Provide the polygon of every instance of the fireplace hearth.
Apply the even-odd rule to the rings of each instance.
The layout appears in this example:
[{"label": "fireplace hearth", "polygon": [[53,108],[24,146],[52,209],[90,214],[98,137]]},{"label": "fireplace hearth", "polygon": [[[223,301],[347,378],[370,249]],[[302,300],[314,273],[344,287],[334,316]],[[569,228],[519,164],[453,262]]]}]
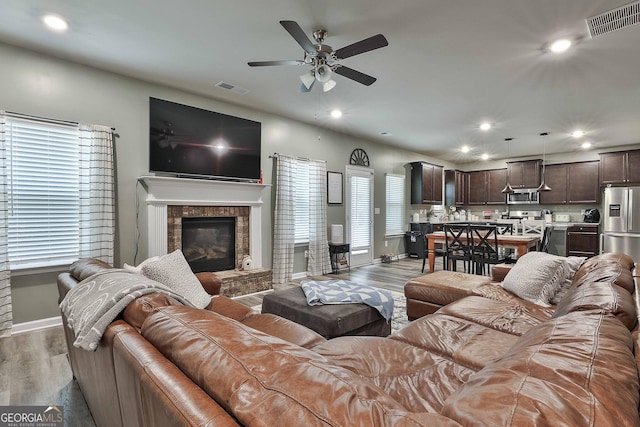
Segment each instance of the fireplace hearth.
[{"label": "fireplace hearth", "polygon": [[182,218],[182,251],[193,272],[214,272],[235,269],[235,233],[236,221],[235,217],[198,217],[196,218]]}]

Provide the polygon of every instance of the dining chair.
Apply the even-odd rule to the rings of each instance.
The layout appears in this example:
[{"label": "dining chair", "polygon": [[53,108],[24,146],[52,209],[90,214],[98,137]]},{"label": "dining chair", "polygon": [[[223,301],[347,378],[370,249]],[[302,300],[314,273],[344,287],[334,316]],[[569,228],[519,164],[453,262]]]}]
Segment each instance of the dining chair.
[{"label": "dining chair", "polygon": [[[420,272],[424,273],[426,262],[428,258],[428,239],[425,234],[421,240],[422,248],[424,256],[423,255],[422,271]],[[443,270],[446,270],[447,260],[447,254],[445,249],[439,248],[435,248],[434,252],[436,256],[441,256],[443,260]]]},{"label": "dining chair", "polygon": [[548,253],[549,251],[549,245],[551,234],[554,228],[550,225],[545,225],[543,236],[540,245],[540,251]]},{"label": "dining chair", "polygon": [[545,222],[544,220],[534,220],[522,219],[522,235],[537,235],[541,240],[544,234]]},{"label": "dining chair", "polygon": [[521,228],[521,223],[520,219],[516,219],[504,218],[502,219],[498,219],[497,222],[499,224],[511,224],[512,226],[512,234],[517,234],[520,232]]},{"label": "dining chair", "polygon": [[498,225],[472,225],[469,227],[472,243],[472,263],[474,267],[474,274],[485,275],[485,266],[489,266],[486,272],[490,274],[490,266],[493,265],[506,262],[506,256],[498,244]]},{"label": "dining chair", "polygon": [[448,270],[452,267],[453,271],[457,271],[457,261],[463,261],[464,269],[465,273],[470,271],[471,251],[469,228],[469,224],[446,224],[442,227],[445,234],[446,269]]}]

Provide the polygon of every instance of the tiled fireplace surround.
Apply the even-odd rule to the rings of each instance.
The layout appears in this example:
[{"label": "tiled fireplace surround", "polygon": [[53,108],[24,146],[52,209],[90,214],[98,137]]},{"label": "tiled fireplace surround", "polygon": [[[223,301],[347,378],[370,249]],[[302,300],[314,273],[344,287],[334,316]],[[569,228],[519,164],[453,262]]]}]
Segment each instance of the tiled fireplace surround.
[{"label": "tiled fireplace surround", "polygon": [[[262,269],[261,232],[262,192],[266,186],[261,184],[165,177],[148,176],[140,178],[146,192],[148,248],[149,256],[163,255],[182,247],[182,217],[236,217],[235,256],[236,269],[214,273],[222,280],[222,294],[228,296],[237,296],[272,288],[271,270]],[[248,271],[240,271],[242,260],[245,255],[250,255],[253,262],[253,269]]]}]

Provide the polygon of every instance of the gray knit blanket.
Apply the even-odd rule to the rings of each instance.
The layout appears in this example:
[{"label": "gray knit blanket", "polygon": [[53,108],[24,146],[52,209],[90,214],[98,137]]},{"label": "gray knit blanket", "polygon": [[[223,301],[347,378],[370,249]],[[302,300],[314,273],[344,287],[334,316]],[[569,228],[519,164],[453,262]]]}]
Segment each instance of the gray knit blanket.
[{"label": "gray knit blanket", "polygon": [[170,296],[187,306],[193,306],[192,304],[166,286],[160,283],[147,278],[143,275],[120,269],[112,269],[102,271],[87,278],[71,289],[59,305],[66,318],[68,326],[72,329],[76,338],[73,344],[76,347],[91,351],[95,351],[102,336],[107,327],[127,305],[142,295],[157,292]]}]

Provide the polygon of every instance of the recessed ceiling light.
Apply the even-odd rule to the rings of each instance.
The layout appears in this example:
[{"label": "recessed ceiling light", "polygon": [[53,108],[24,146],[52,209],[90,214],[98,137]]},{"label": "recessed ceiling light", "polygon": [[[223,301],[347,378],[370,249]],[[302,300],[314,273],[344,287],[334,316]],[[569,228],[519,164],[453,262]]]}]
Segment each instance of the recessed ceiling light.
[{"label": "recessed ceiling light", "polygon": [[465,145],[461,147],[461,152],[464,153],[468,153],[470,151],[470,147],[467,145]]},{"label": "recessed ceiling light", "polygon": [[585,133],[584,132],[580,130],[577,130],[573,132],[572,131],[571,136],[575,138],[579,138],[583,136],[584,136]]},{"label": "recessed ceiling light", "polygon": [[331,116],[336,119],[342,117],[342,111],[337,109],[332,111],[331,112]]},{"label": "recessed ceiling light", "polygon": [[61,17],[57,15],[52,14],[48,14],[43,16],[42,20],[47,27],[55,31],[61,32],[68,29],[68,22]]},{"label": "recessed ceiling light", "polygon": [[588,149],[591,148],[591,143],[589,142],[585,142],[580,146],[584,149]]},{"label": "recessed ceiling light", "polygon": [[481,157],[482,160],[487,160],[489,159],[489,155],[487,153],[483,153]]},{"label": "recessed ceiling light", "polygon": [[487,122],[485,122],[480,125],[480,129],[484,131],[491,129],[491,124]]},{"label": "recessed ceiling light", "polygon": [[569,39],[561,39],[554,41],[549,47],[550,51],[554,53],[562,53],[566,51],[571,47],[572,43]]}]

